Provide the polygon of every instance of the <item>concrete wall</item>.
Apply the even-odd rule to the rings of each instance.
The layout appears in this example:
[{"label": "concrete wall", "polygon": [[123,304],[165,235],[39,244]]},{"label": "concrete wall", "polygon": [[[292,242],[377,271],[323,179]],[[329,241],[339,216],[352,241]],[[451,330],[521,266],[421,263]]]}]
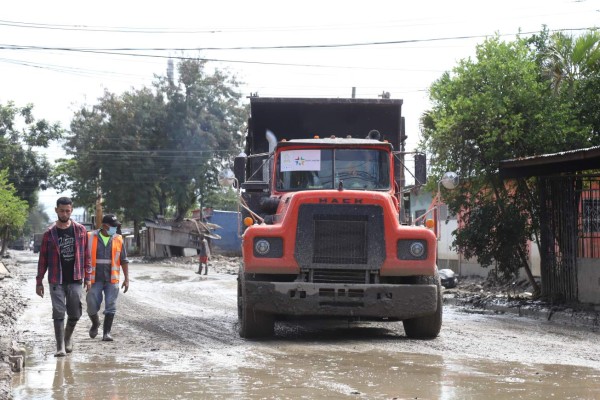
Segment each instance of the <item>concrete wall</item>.
[{"label": "concrete wall", "polygon": [[578,298],[579,302],[600,305],[600,259],[586,258],[578,258],[577,261]]}]

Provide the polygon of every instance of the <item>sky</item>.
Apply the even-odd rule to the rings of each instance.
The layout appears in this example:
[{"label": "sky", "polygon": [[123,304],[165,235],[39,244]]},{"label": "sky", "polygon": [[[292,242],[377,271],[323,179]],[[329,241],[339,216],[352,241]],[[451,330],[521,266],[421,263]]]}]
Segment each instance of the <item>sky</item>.
[{"label": "sky", "polygon": [[[260,97],[351,97],[353,87],[357,98],[378,98],[385,90],[393,99],[402,99],[408,137],[407,150],[414,149],[420,139],[419,117],[431,107],[427,95],[427,88],[446,71],[451,71],[461,60],[474,57],[477,44],[497,34],[505,41],[539,32],[545,24],[550,30],[570,30],[574,35],[600,24],[600,0],[540,0],[466,1],[423,0],[415,1],[389,0],[249,1],[237,0],[199,1],[81,1],[5,0],[0,15],[0,105],[12,101],[19,107],[33,102],[35,117],[60,122],[67,130],[75,110],[95,104],[106,89],[115,94],[152,85],[155,74],[166,75],[168,57],[189,56],[209,59],[207,69],[217,68],[236,76],[242,83],[240,89],[244,97],[256,92]],[[40,201],[47,205],[51,218],[57,193],[50,189],[41,193]],[[62,155],[61,147],[57,144],[45,152],[51,161]]]}]

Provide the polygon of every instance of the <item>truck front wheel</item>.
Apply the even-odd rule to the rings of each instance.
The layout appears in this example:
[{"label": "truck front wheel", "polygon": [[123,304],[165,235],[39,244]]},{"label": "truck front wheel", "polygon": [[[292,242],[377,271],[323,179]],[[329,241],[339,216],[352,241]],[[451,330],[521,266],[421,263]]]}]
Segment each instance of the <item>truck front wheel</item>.
[{"label": "truck front wheel", "polygon": [[408,319],[403,321],[404,330],[407,337],[415,339],[432,339],[438,336],[441,329],[442,321],[442,314],[443,306],[441,285],[437,273],[435,279],[437,287],[437,309],[434,314],[423,317]]},{"label": "truck front wheel", "polygon": [[239,332],[240,336],[247,339],[267,337],[274,335],[274,317],[270,314],[255,310],[251,305],[248,305],[245,281],[245,277],[243,271],[240,269],[238,276],[238,310]]}]

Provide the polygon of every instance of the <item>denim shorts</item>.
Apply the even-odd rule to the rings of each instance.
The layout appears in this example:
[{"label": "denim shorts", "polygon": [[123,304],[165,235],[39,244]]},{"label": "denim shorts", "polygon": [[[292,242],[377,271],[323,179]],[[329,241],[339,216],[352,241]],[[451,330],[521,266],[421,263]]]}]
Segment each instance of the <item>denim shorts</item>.
[{"label": "denim shorts", "polygon": [[82,283],[71,283],[67,284],[49,284],[50,295],[52,303],[52,319],[65,319],[65,313],[72,319],[79,319],[82,314],[82,304],[81,300],[82,292]]},{"label": "denim shorts", "polygon": [[96,282],[91,285],[91,288],[88,292],[86,297],[87,311],[89,316],[95,315],[99,312],[103,299],[105,300],[104,310],[104,314],[116,314],[116,304],[119,291],[119,283],[113,284],[109,282]]}]

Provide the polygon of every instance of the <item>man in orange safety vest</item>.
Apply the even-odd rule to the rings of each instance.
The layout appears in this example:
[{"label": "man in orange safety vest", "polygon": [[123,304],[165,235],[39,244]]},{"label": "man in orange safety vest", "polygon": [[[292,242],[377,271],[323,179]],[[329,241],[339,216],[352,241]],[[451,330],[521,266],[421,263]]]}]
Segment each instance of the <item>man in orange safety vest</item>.
[{"label": "man in orange safety vest", "polygon": [[116,233],[119,222],[114,214],[107,214],[103,216],[101,229],[89,232],[88,244],[90,251],[92,271],[91,280],[91,287],[86,296],[87,312],[92,322],[92,326],[89,331],[89,336],[94,339],[97,335],[100,322],[98,314],[104,297],[105,301],[103,331],[103,341],[113,341],[111,330],[116,310],[117,299],[119,292],[120,273],[122,268],[124,277],[122,286],[125,294],[129,287],[128,261],[122,235]]}]

